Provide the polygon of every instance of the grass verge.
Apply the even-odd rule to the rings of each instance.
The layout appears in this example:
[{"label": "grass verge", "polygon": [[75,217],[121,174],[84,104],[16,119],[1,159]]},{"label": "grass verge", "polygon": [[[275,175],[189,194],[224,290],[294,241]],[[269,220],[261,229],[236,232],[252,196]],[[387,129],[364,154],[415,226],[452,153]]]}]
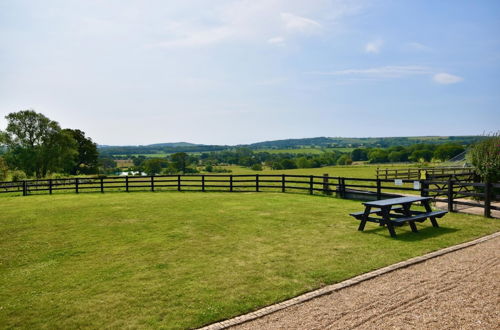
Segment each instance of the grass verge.
[{"label": "grass verge", "polygon": [[317,196],[274,193],[217,193],[137,192],[123,193],[12,197],[0,198],[0,324],[4,327],[36,328],[123,327],[156,327],[175,329],[196,327],[247,312],[350,277],[406,259],[494,232],[500,229],[498,220],[463,214],[449,214],[440,221],[441,229],[432,228],[427,222],[419,226],[420,234],[413,234],[408,227],[397,228],[398,239],[391,239],[384,228],[368,223],[365,232],[357,232],[357,221],[348,216],[349,212],[361,210],[360,202]]}]

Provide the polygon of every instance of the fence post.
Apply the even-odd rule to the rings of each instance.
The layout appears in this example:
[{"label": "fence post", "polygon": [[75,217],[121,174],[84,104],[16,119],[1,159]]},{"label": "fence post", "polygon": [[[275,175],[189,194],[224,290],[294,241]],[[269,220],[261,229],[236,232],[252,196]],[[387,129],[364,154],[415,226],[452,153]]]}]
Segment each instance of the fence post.
[{"label": "fence post", "polygon": [[420,183],[421,183],[420,187],[421,197],[428,197],[428,193],[429,193],[427,190],[429,186],[427,182],[425,180],[421,180]]},{"label": "fence post", "polygon": [[345,179],[341,177],[339,177],[338,180],[338,190],[340,198],[345,198]]},{"label": "fence post", "polygon": [[377,183],[376,181],[377,186],[377,190],[376,192],[377,196],[377,200],[380,200],[382,198],[381,189],[381,180],[377,178]]},{"label": "fence post", "polygon": [[313,177],[311,174],[310,178],[309,187],[309,194],[311,194],[312,196],[313,192]]},{"label": "fence post", "polygon": [[79,179],[77,178],[75,178],[75,193],[77,193],[78,195],[79,191]]},{"label": "fence post", "polygon": [[125,180],[126,188],[126,192],[129,192],[129,178],[127,175],[125,178],[126,182]]},{"label": "fence post", "polygon": [[286,184],[286,180],[285,182],[286,177],[285,174],[282,174],[282,192],[285,192]]},{"label": "fence post", "polygon": [[485,199],[484,212],[484,216],[488,218],[491,218],[491,194],[492,196],[491,182],[489,182],[488,179],[485,183]]},{"label": "fence post", "polygon": [[448,210],[449,212],[453,212],[453,182],[452,180],[448,180],[448,191],[447,195],[448,199]]},{"label": "fence post", "polygon": [[330,174],[326,173],[324,174],[323,175],[323,193],[327,195],[331,195],[330,187],[329,182],[329,175]]},{"label": "fence post", "polygon": [[177,180],[177,190],[180,191],[181,191],[181,175],[178,175]]},{"label": "fence post", "polygon": [[230,175],[230,179],[229,177],[230,181],[230,192],[234,191],[233,190],[233,175]]},{"label": "fence post", "polygon": [[204,193],[205,189],[205,175],[202,175],[202,190]]},{"label": "fence post", "polygon": [[53,182],[52,184],[52,179],[49,179],[49,194],[52,194],[52,188]]},{"label": "fence post", "polygon": [[151,179],[151,191],[154,192],[154,177],[152,174]]},{"label": "fence post", "polygon": [[256,192],[259,192],[259,174],[256,174]]},{"label": "fence post", "polygon": [[104,193],[104,184],[103,179],[105,178],[101,177],[100,180],[100,185],[101,193]]},{"label": "fence post", "polygon": [[27,181],[25,180],[23,180],[23,196],[27,196]]}]

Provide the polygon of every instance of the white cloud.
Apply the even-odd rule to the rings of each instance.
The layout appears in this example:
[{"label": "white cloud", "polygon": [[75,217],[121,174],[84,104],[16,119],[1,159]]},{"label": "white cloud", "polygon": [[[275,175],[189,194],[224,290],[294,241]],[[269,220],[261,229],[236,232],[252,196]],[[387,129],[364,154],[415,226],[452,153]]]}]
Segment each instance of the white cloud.
[{"label": "white cloud", "polygon": [[433,80],[437,83],[442,84],[453,84],[461,82],[464,80],[463,78],[458,76],[446,73],[438,73],[433,76]]},{"label": "white cloud", "polygon": [[316,32],[321,28],[321,24],[314,20],[289,13],[281,13],[280,16],[286,30],[291,32],[308,33]]},{"label": "white cloud", "polygon": [[437,74],[435,69],[425,66],[409,65],[407,66],[389,66],[377,67],[362,69],[349,69],[333,71],[319,71],[307,72],[311,74],[333,76],[343,77],[350,81],[385,79],[403,78],[404,77],[420,75],[430,75],[435,82],[441,84],[451,84],[458,83],[464,80],[462,77],[442,72]]},{"label": "white cloud", "polygon": [[341,28],[342,19],[351,15],[355,15],[364,8],[359,0],[337,0],[333,1],[321,0],[306,1],[301,0],[235,0],[233,1],[207,2],[206,8],[201,9],[189,2],[182,3],[179,9],[165,17],[159,27],[157,21],[146,28],[150,31],[154,31],[154,35],[149,45],[161,47],[176,48],[211,45],[220,43],[237,41],[261,43],[265,41],[271,44],[280,44],[300,38],[307,37],[326,31],[334,24],[337,31]]},{"label": "white cloud", "polygon": [[351,76],[377,78],[399,78],[404,76],[415,75],[431,74],[432,72],[430,68],[422,66],[385,66],[383,67],[379,67],[364,69],[350,69],[335,71],[327,71],[309,72],[312,74],[324,75],[341,76]]},{"label": "white cloud", "polygon": [[282,37],[275,37],[268,39],[268,41],[266,41],[270,44],[277,45],[284,45],[285,43],[285,39]]},{"label": "white cloud", "polygon": [[380,51],[383,45],[383,41],[379,39],[378,39],[367,43],[365,46],[365,52],[370,53],[378,54]]}]

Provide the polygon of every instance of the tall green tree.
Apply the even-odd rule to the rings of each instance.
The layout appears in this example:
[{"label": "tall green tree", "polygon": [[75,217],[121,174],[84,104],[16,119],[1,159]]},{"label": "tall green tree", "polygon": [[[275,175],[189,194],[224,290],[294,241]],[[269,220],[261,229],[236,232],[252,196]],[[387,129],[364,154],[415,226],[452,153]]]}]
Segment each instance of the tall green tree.
[{"label": "tall green tree", "polygon": [[4,157],[0,157],[0,181],[4,181],[7,177],[8,172],[8,168],[7,164],[3,158]]},{"label": "tall green tree", "polygon": [[434,158],[444,161],[448,160],[456,156],[465,151],[464,147],[458,144],[454,143],[447,143],[442,145],[438,146],[434,152]]},{"label": "tall green tree", "polygon": [[65,129],[64,132],[68,134],[75,140],[77,148],[77,154],[75,155],[74,162],[71,167],[67,171],[67,172],[74,175],[79,174],[90,174],[97,173],[98,167],[98,158],[99,154],[97,148],[97,144],[93,142],[91,138],[86,137],[84,132],[78,129]]},{"label": "tall green tree", "polygon": [[147,159],[143,164],[144,171],[150,176],[155,175],[161,173],[163,166],[164,168],[167,164],[166,160],[158,158],[150,158],[152,159]]},{"label": "tall green tree", "polygon": [[351,159],[354,161],[364,161],[368,160],[368,153],[366,149],[362,149],[359,148],[355,149],[351,152]]},{"label": "tall green tree", "polygon": [[191,159],[190,158],[187,154],[183,152],[178,152],[180,153],[175,153],[171,155],[171,160],[175,169],[179,172],[185,173],[187,168],[190,164]]},{"label": "tall green tree", "polygon": [[6,159],[10,167],[23,170],[27,174],[31,176],[44,177],[47,173],[62,171],[68,167],[68,163],[73,162],[75,153],[77,153],[76,147],[76,143],[70,135],[62,131],[58,123],[51,120],[42,114],[31,110],[25,110],[13,113],[6,116],[8,124],[3,136],[4,143],[7,147]]}]

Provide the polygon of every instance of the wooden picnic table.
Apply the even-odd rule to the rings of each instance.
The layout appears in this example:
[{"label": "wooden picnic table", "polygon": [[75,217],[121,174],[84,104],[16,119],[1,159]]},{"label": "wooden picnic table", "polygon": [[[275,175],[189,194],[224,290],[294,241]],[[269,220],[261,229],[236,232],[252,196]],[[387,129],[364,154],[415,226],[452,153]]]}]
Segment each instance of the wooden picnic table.
[{"label": "wooden picnic table", "polygon": [[[363,231],[367,221],[377,223],[381,226],[386,226],[391,236],[396,237],[394,226],[403,226],[406,222],[410,225],[412,232],[418,232],[415,222],[422,222],[429,218],[433,227],[439,227],[436,218],[441,218],[448,212],[444,211],[432,211],[430,204],[432,197],[427,197],[409,196],[366,202],[364,202],[365,210],[360,212],[351,213],[350,215],[361,221],[358,230]],[[421,211],[411,210],[411,208],[416,202],[421,202],[426,211]]]}]

